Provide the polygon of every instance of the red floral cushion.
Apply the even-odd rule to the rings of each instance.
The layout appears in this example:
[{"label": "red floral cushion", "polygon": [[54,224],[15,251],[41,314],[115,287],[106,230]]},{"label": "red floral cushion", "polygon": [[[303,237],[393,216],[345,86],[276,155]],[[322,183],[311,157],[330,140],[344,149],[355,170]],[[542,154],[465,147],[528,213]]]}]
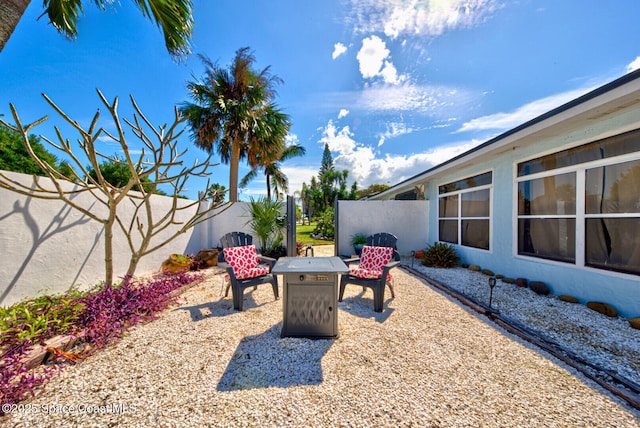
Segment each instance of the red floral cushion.
[{"label": "red floral cushion", "polygon": [[[234,269],[234,273],[237,279],[241,279],[254,278],[266,275],[269,273],[269,267],[260,265],[254,268],[246,269]],[[225,280],[229,280],[228,274],[226,274]]]},{"label": "red floral cushion", "polygon": [[[362,278],[376,279],[382,277],[382,271],[385,265],[390,262],[393,256],[393,247],[388,247],[364,246],[361,255],[358,267],[350,268],[350,274],[357,277]],[[386,281],[391,282],[391,275],[387,274]]]},{"label": "red floral cushion", "polygon": [[255,268],[258,266],[258,260],[256,247],[253,245],[246,245],[248,246],[231,247],[223,249],[225,260],[233,269],[237,276],[237,271]]},{"label": "red floral cushion", "polygon": [[[249,245],[247,246],[231,247],[223,249],[225,260],[232,268],[237,279],[242,279],[253,278],[263,276],[269,274],[269,267],[264,265],[259,265],[259,260],[257,256],[257,251],[255,245]],[[224,280],[229,281],[228,273]]]},{"label": "red floral cushion", "polygon": [[393,254],[393,247],[388,247],[364,246],[361,255],[359,265],[359,269],[375,270],[382,271],[385,265],[391,261]]}]

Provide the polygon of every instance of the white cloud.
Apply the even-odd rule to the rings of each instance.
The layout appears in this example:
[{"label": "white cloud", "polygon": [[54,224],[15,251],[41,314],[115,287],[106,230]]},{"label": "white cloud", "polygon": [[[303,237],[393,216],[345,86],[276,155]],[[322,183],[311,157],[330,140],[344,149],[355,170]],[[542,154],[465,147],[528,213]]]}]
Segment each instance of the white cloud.
[{"label": "white cloud", "polygon": [[426,86],[418,85],[408,82],[399,85],[377,84],[368,85],[359,93],[355,105],[369,111],[409,111],[413,113],[426,113],[432,115],[441,115],[448,116],[452,107],[463,108],[471,99],[470,95],[465,91],[451,87],[441,86]]},{"label": "white cloud", "polygon": [[334,50],[332,54],[332,59],[334,59],[334,60],[347,51],[347,47],[341,43],[339,42],[338,42],[334,44]]},{"label": "white cloud", "polygon": [[282,166],[282,172],[288,177],[289,190],[288,194],[293,195],[297,190],[297,192],[301,191],[303,182],[309,184],[313,176],[317,176],[318,172],[319,166],[314,168],[310,167],[300,167]]},{"label": "white cloud", "polygon": [[596,87],[591,87],[566,92],[540,99],[524,105],[509,113],[498,113],[477,118],[467,122],[462,125],[458,132],[494,129],[507,130],[516,127],[530,120],[580,96],[594,89]]},{"label": "white cloud", "polygon": [[628,73],[634,71],[638,69],[640,69],[640,56],[639,56],[627,66],[627,71]]},{"label": "white cloud", "polygon": [[470,28],[484,22],[493,11],[500,7],[498,0],[389,0],[382,2],[375,0],[351,0],[353,12],[351,19],[355,21],[356,29],[365,33],[382,32],[387,36],[395,39],[401,36],[438,36],[449,30],[460,28]]},{"label": "white cloud", "polygon": [[345,109],[341,109],[338,115],[338,119],[344,118],[345,117],[349,114],[349,110]]},{"label": "white cloud", "polygon": [[392,122],[387,124],[385,132],[381,133],[379,136],[378,147],[382,146],[387,139],[399,137],[399,136],[412,133],[414,129],[406,126],[406,124],[401,122]]},{"label": "white cloud", "polygon": [[296,144],[298,144],[299,140],[298,136],[295,134],[287,134],[287,135],[285,138],[285,145],[288,146]]},{"label": "white cloud", "polygon": [[359,68],[361,73],[364,78],[369,78],[382,77],[384,82],[394,84],[400,83],[405,78],[399,77],[395,67],[388,58],[390,53],[386,46],[385,42],[377,36],[373,35],[362,40],[362,46],[356,56],[359,63]]},{"label": "white cloud", "polygon": [[350,130],[348,126],[338,129],[330,120],[324,128],[323,135],[319,142],[328,144],[331,151],[339,154],[333,158],[336,169],[348,169],[350,179],[357,181],[359,188],[365,188],[372,184],[394,184],[428,169],[470,149],[480,143],[477,141],[467,142],[431,149],[426,152],[408,155],[386,154],[382,157],[378,157],[377,153],[372,147],[359,143],[354,139],[355,135]]}]

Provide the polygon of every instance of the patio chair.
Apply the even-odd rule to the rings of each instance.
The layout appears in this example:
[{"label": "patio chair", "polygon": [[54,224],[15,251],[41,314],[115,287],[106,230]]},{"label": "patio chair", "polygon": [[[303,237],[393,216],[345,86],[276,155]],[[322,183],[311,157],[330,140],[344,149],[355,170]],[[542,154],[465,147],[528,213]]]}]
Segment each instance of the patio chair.
[{"label": "patio chair", "polygon": [[401,260],[400,259],[400,255],[397,251],[396,242],[397,244],[397,237],[391,233],[381,232],[367,237],[366,245],[371,246],[388,247],[392,247],[394,250],[393,255],[393,259],[397,261]]},{"label": "patio chair", "polygon": [[[253,238],[252,235],[243,232],[233,231],[235,232],[230,232],[224,235],[220,238],[221,247],[223,248],[244,246],[247,245],[252,245]],[[218,262],[224,262],[224,255],[223,251],[220,251]]]},{"label": "patio chair", "polygon": [[[251,287],[257,288],[259,284],[271,283],[276,301],[279,299],[277,276],[272,274],[271,270],[276,261],[275,259],[259,255],[254,245],[239,246],[223,248],[225,262],[218,265],[226,269],[225,281],[227,281],[227,285],[224,297],[228,296],[229,288],[231,288],[234,310],[243,311],[243,297],[245,289]],[[267,262],[263,265],[259,262]]]},{"label": "patio chair", "polygon": [[390,270],[400,264],[399,260],[392,261],[395,251],[393,247],[375,246],[367,246],[363,246],[362,255],[358,258],[347,259],[343,261],[348,266],[352,263],[358,262],[358,267],[349,267],[349,273],[341,276],[340,286],[339,301],[342,302],[346,285],[350,283],[355,284],[372,289],[374,296],[374,310],[381,313],[383,310],[385,286],[389,286],[392,298],[395,298],[395,293],[390,272]]}]

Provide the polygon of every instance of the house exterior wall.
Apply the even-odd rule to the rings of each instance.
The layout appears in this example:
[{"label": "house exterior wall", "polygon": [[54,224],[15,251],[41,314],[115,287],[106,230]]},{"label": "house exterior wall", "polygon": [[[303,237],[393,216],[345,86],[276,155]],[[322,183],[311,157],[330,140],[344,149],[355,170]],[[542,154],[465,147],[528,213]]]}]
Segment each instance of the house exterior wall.
[{"label": "house exterior wall", "polygon": [[[522,137],[506,136],[504,141],[497,141],[494,147],[488,146],[475,153],[415,179],[379,197],[390,198],[407,190],[407,186],[425,183],[425,198],[431,201],[429,216],[428,238],[429,244],[438,241],[438,186],[476,175],[490,170],[493,174],[491,192],[490,247],[488,251],[455,244],[463,263],[476,264],[508,277],[519,277],[546,283],[556,295],[566,294],[576,297],[583,303],[590,301],[601,301],[613,305],[621,315],[628,317],[640,317],[640,276],[578,266],[572,264],[518,255],[517,242],[517,202],[516,167],[519,162],[578,146],[640,128],[640,96],[634,94],[635,100],[626,100],[616,109],[614,101],[608,100],[608,108],[584,107],[586,113],[569,111],[561,114],[569,118],[552,116],[549,124],[539,123],[531,126],[537,129],[525,129]],[[606,93],[603,97],[613,98]],[[576,234],[585,232],[577,229]]]}]

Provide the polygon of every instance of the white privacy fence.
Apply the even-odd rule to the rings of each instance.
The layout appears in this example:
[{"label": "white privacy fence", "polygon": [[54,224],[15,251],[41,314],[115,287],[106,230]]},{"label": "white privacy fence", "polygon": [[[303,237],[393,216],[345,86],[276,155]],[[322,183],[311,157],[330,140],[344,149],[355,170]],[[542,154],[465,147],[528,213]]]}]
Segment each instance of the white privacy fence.
[{"label": "white privacy fence", "polygon": [[[35,295],[61,293],[73,287],[88,289],[104,280],[104,229],[102,225],[59,200],[45,200],[23,196],[0,188],[0,273],[0,305],[5,306]],[[407,254],[412,250],[425,247],[427,234],[428,201],[339,201],[336,237],[337,254],[351,255],[353,251],[350,247],[351,236],[356,233],[390,232],[398,236],[398,249],[401,254]],[[170,253],[193,254],[204,248],[213,248],[219,245],[221,236],[230,231],[243,231],[250,234],[248,203],[240,202],[232,205],[209,220],[189,230],[158,250],[142,258],[138,264],[136,275],[158,272],[162,263]],[[113,244],[114,278],[123,276],[127,271],[131,253],[126,237],[119,228],[115,226]],[[88,194],[80,194],[73,200],[94,212],[103,214],[107,209]],[[171,209],[172,198],[154,195],[151,200],[155,216],[159,217]],[[118,207],[120,217],[128,222],[133,215],[134,205],[124,200]],[[29,185],[32,181],[32,176],[4,171],[7,176]],[[162,242],[180,227],[176,225],[162,231],[152,244]],[[194,214],[196,207],[176,213],[178,221],[186,221]],[[185,206],[193,201],[178,200],[179,206]]]},{"label": "white privacy fence", "polygon": [[427,244],[429,212],[429,201],[423,200],[392,200],[376,201],[365,200],[361,201],[338,201],[336,213],[336,249],[338,255],[350,255],[354,253],[351,243],[351,237],[357,233],[363,233],[368,236],[378,232],[385,232],[394,234],[398,239],[397,245],[398,251],[401,255],[408,255],[411,251],[425,248]]},{"label": "white privacy fence", "polygon": [[[46,200],[24,196],[0,188],[0,270],[3,274],[0,278],[0,305],[6,306],[22,299],[44,293],[60,293],[73,286],[84,289],[102,282],[105,276],[104,229],[102,224],[89,218],[60,200]],[[208,227],[202,224],[179,236],[164,247],[140,260],[137,272],[144,273],[159,271],[161,263],[171,252],[194,253],[200,250],[203,244],[203,233]],[[131,252],[125,234],[115,225],[113,244],[113,257],[114,277],[124,276],[128,268]],[[108,211],[106,207],[86,192],[73,197],[74,202],[103,217]],[[152,204],[156,220],[172,209],[173,198],[153,195]],[[134,205],[125,199],[118,207],[119,216],[126,222],[130,221],[134,212]],[[164,230],[151,242],[152,246],[165,240],[180,228],[177,224]],[[33,181],[32,176],[9,172],[2,173],[29,186]],[[191,218],[195,211],[195,206],[187,210],[176,212],[177,221],[184,222]],[[193,201],[179,200],[178,205],[184,207]],[[61,183],[69,189],[73,188],[72,183]],[[41,183],[51,183],[48,179],[40,178]],[[132,235],[135,243],[137,233],[134,228]],[[141,217],[142,224],[146,223],[146,217]]]}]

